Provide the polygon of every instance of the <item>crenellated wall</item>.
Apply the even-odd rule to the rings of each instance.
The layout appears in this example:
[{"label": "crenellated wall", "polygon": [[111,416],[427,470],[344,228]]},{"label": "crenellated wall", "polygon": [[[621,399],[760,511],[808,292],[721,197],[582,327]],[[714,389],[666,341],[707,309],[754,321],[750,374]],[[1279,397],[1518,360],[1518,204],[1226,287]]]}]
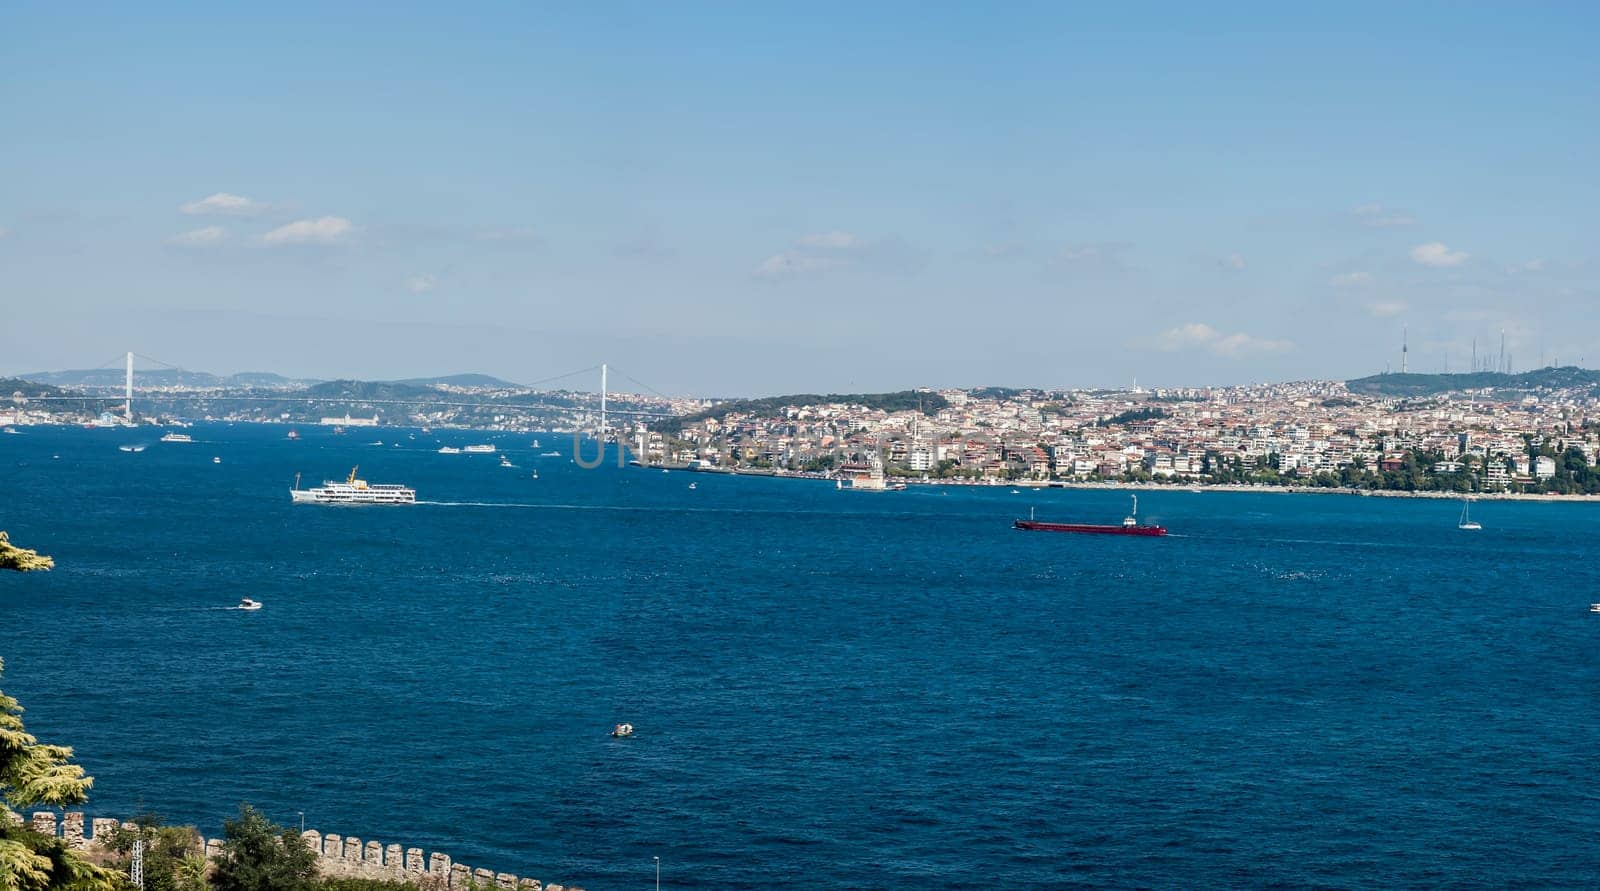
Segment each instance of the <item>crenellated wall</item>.
[{"label": "crenellated wall", "polygon": [[[316,853],[319,874],[329,877],[367,878],[410,882],[431,891],[463,891],[467,889],[519,889],[523,891],[583,891],[578,887],[543,883],[537,879],[472,867],[456,862],[447,854],[435,851],[426,855],[422,849],[331,833],[325,834],[313,829],[304,831],[301,836],[311,850]],[[54,812],[40,811],[31,814],[31,826],[35,831],[62,839],[69,847],[83,849],[110,835],[121,825],[117,819],[95,818],[90,824],[90,835],[85,835],[84,814],[75,812],[65,813],[59,820]],[[219,858],[223,852],[221,839],[200,839],[207,858]]]}]

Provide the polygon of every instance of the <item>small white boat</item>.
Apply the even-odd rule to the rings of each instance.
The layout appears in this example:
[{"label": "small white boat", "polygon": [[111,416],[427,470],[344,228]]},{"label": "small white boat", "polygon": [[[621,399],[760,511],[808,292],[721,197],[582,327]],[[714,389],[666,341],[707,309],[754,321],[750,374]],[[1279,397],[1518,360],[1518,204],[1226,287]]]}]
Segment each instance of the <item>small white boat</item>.
[{"label": "small white boat", "polygon": [[384,442],[380,440],[370,443],[370,445],[377,446],[383,446]]},{"label": "small white boat", "polygon": [[19,434],[19,431],[13,427],[8,426],[4,428],[0,432],[9,435],[15,435]]},{"label": "small white boat", "polygon": [[1593,613],[1600,613],[1600,603],[1593,603],[1590,607],[1589,611]]},{"label": "small white boat", "polygon": [[531,448],[537,449],[541,448],[541,444],[538,439],[534,439],[531,443]]},{"label": "small white boat", "polygon": [[500,459],[500,467],[511,468],[516,466],[509,460],[508,456],[502,455]]},{"label": "small white boat", "polygon": [[536,480],[540,478],[537,470],[534,470],[531,475],[531,478]]},{"label": "small white boat", "polygon": [[218,464],[222,463],[220,456],[214,456],[212,460],[213,464]]},{"label": "small white boat", "polygon": [[142,444],[136,445],[125,445],[119,446],[119,449],[124,452],[141,452],[145,450],[146,446]]},{"label": "small white boat", "polygon": [[457,454],[461,453],[461,449],[459,448],[448,446],[443,446],[437,450],[439,454]]},{"label": "small white boat", "polygon": [[610,735],[616,738],[625,738],[633,735],[634,731],[633,725],[626,723],[622,723],[615,726]]},{"label": "small white boat", "polygon": [[1471,519],[1469,515],[1469,510],[1470,500],[1463,498],[1463,509],[1458,522],[1458,529],[1467,530],[1482,530],[1481,524]]},{"label": "small white boat", "polygon": [[540,457],[560,457],[562,453],[555,451],[548,451],[540,453]]},{"label": "small white boat", "polygon": [[697,489],[697,483],[691,482],[687,487],[692,490]]},{"label": "small white boat", "polygon": [[252,611],[261,609],[262,604],[248,597],[242,599],[236,608],[240,610]]}]

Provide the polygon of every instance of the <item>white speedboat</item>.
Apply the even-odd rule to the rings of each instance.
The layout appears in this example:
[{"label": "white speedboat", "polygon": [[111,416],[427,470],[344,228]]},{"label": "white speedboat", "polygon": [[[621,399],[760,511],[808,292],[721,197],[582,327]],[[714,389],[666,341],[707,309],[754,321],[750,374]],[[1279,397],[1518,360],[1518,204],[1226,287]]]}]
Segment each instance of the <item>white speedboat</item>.
[{"label": "white speedboat", "polygon": [[610,735],[617,738],[625,738],[633,735],[634,731],[633,725],[626,723],[622,723],[615,726]]},{"label": "white speedboat", "polygon": [[0,432],[9,435],[18,435],[19,431],[13,427],[8,426],[4,428]]},{"label": "white speedboat", "polygon": [[1600,613],[1600,603],[1593,603],[1590,607],[1589,611],[1593,613]]},{"label": "white speedboat", "polygon": [[214,456],[212,460],[214,464],[218,464],[222,463],[220,456]]},{"label": "white speedboat", "polygon": [[240,610],[250,611],[259,610],[263,604],[247,597],[242,599],[236,608]]},{"label": "white speedboat", "polygon": [[697,483],[691,482],[687,487],[692,490],[697,489]]},{"label": "white speedboat", "polygon": [[500,467],[511,468],[516,466],[510,461],[508,456],[502,455],[500,459]]},{"label": "white speedboat", "polygon": [[136,445],[125,445],[119,446],[119,449],[124,452],[141,452],[145,450],[146,446],[142,444],[138,444]]},{"label": "white speedboat", "polygon": [[461,449],[456,447],[446,446],[442,446],[438,451],[439,454],[457,454],[461,453]]},{"label": "white speedboat", "polygon": [[548,451],[540,453],[540,457],[560,457],[562,453],[555,451]]}]

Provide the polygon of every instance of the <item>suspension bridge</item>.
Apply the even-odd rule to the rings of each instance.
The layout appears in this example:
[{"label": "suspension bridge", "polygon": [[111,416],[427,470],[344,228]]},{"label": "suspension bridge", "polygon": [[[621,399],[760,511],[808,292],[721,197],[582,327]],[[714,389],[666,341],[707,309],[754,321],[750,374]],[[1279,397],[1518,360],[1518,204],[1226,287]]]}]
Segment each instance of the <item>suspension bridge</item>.
[{"label": "suspension bridge", "polygon": [[[636,397],[645,393],[616,394],[610,388],[610,377],[615,374],[642,388],[646,393],[666,401],[674,398],[605,362],[522,384],[506,382],[522,392],[504,395],[486,394],[471,400],[433,397],[450,391],[432,390],[427,398],[369,398],[347,393],[317,394],[309,388],[281,389],[271,393],[260,393],[260,388],[238,383],[227,388],[200,385],[201,381],[216,381],[215,376],[133,352],[81,371],[87,375],[119,368],[123,371],[121,383],[82,383],[70,385],[81,394],[28,396],[29,402],[116,402],[120,396],[122,416],[132,422],[135,397],[141,392],[136,384],[136,360],[144,362],[146,374],[171,371],[181,389],[184,374],[195,379],[195,387],[182,391],[188,395],[242,402],[279,403],[290,401],[312,404],[414,407],[503,408],[521,410],[575,411],[574,405],[537,397],[541,387],[565,381],[575,381],[586,375],[598,375],[599,430],[609,431],[609,419],[614,416],[642,422],[674,416],[669,409],[614,407],[610,401],[617,395]],[[164,384],[160,395],[169,398],[178,394]],[[143,398],[155,398],[147,388]],[[361,383],[399,383],[391,380]]]}]

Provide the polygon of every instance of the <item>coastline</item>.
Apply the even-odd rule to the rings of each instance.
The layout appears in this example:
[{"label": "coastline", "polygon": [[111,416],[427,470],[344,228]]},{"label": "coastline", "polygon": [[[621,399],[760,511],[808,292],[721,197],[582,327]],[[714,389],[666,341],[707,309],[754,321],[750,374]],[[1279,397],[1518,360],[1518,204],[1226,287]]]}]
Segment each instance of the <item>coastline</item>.
[{"label": "coastline", "polygon": [[[1056,480],[1020,480],[1004,482],[989,482],[923,479],[895,476],[894,482],[904,482],[907,486],[976,488],[1063,489],[1147,492],[1301,494],[1452,500],[1468,497],[1480,501],[1516,501],[1570,503],[1600,503],[1600,494],[1570,494],[1489,492],[1471,493],[1343,488],[1339,487],[1223,485],[1192,482],[1165,484],[1112,481]],[[784,479],[830,481],[836,478],[827,474],[798,471],[782,472],[767,469],[690,467],[685,465],[641,464],[637,468],[648,470],[665,470],[734,476],[751,476]]]}]

